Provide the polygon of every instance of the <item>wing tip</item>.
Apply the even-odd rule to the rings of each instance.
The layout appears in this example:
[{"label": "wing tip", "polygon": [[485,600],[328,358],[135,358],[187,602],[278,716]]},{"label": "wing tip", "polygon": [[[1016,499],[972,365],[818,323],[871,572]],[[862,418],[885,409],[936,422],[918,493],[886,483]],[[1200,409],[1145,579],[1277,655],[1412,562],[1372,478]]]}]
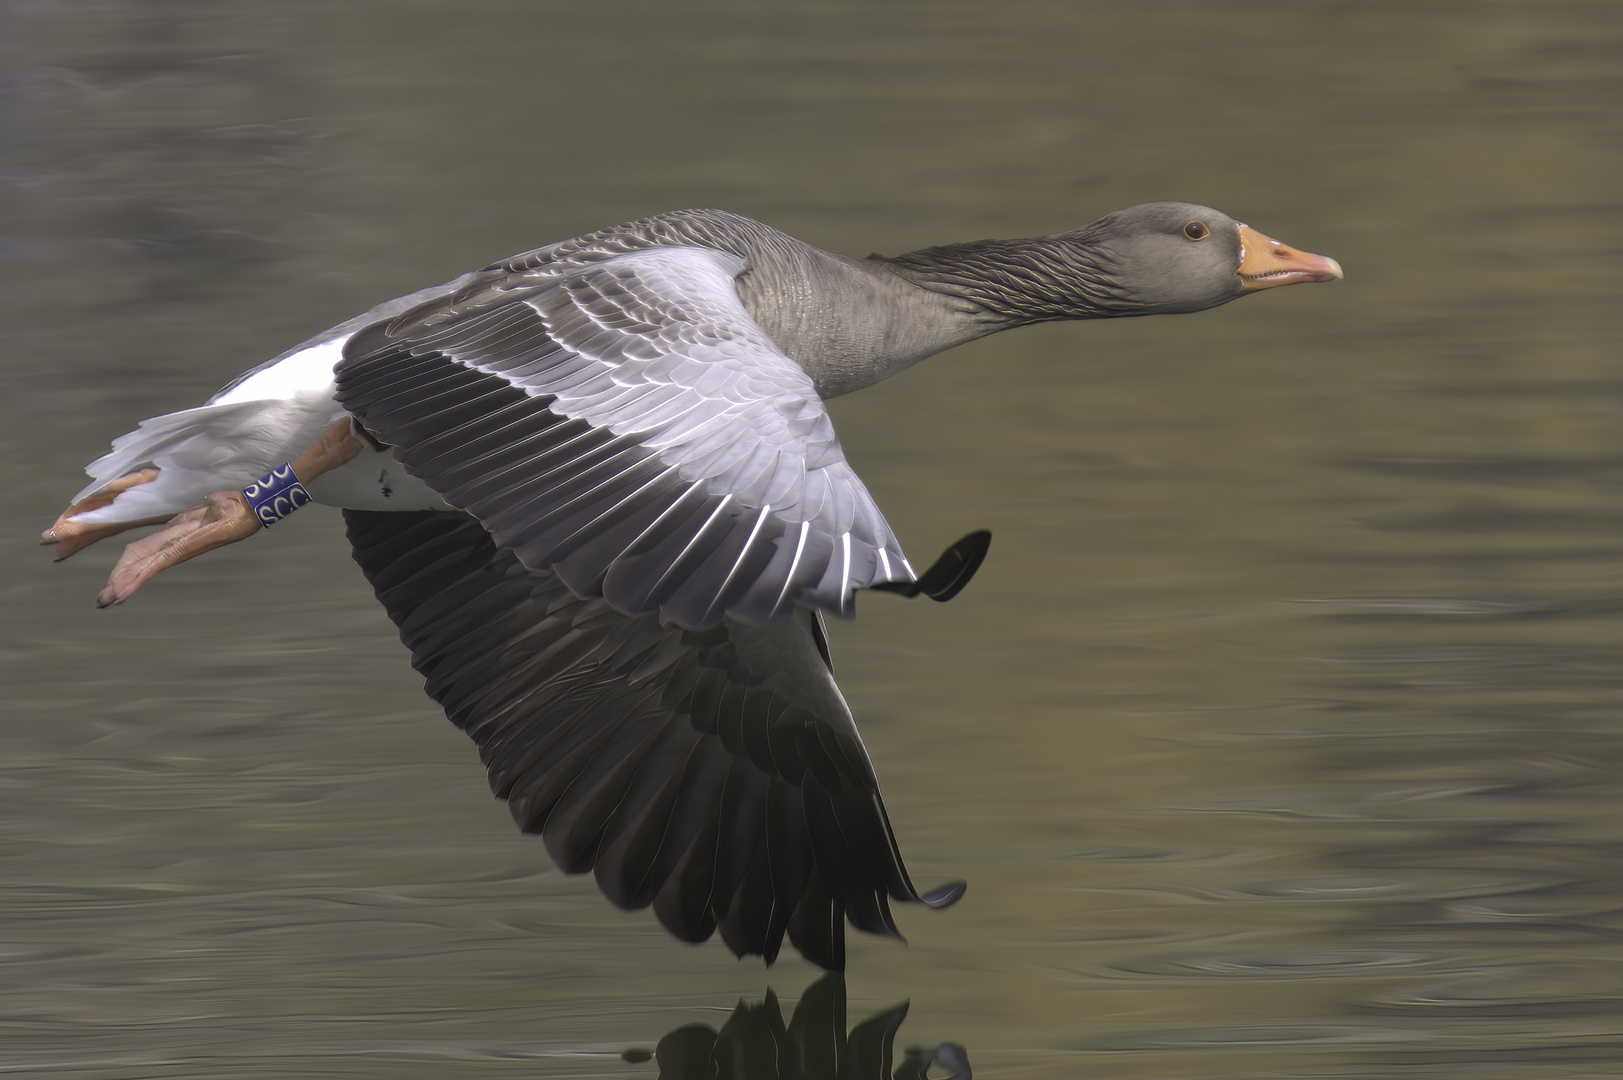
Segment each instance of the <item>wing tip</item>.
[{"label": "wing tip", "polygon": [[918,899],[931,909],[940,910],[953,906],[963,897],[967,890],[967,882],[963,880],[953,880],[921,895]]},{"label": "wing tip", "polygon": [[957,596],[975,575],[982,564],[990,547],[992,535],[989,530],[982,529],[971,532],[949,546],[927,570],[913,581],[892,581],[876,583],[870,588],[912,598],[922,594],[938,602],[947,602]]}]

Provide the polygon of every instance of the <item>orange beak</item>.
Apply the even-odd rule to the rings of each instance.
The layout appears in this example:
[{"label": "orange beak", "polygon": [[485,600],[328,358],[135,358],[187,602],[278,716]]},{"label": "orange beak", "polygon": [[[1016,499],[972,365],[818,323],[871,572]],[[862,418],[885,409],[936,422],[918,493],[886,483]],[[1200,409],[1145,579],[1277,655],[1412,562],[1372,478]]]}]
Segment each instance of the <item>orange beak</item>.
[{"label": "orange beak", "polygon": [[1245,225],[1238,227],[1242,244],[1242,260],[1237,272],[1243,280],[1243,288],[1247,291],[1297,283],[1334,281],[1343,278],[1343,271],[1335,260],[1324,256],[1299,251],[1268,237]]}]

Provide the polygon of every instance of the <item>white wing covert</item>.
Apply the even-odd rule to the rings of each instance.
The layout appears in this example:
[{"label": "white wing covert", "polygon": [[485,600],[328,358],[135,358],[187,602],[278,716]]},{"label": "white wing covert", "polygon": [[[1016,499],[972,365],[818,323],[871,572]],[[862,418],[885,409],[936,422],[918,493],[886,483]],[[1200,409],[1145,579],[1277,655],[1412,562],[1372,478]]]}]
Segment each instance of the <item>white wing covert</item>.
[{"label": "white wing covert", "polygon": [[725,613],[752,625],[783,619],[796,603],[850,617],[856,588],[916,578],[883,517],[848,463],[810,378],[750,317],[733,286],[745,260],[728,252],[696,247],[659,247],[619,254],[586,264],[483,276],[456,292],[356,334],[337,370],[339,400],[415,474],[453,505],[471,513],[528,567],[552,570],[580,596],[601,596],[627,615],[656,610],[678,625],[696,629],[717,625]]}]

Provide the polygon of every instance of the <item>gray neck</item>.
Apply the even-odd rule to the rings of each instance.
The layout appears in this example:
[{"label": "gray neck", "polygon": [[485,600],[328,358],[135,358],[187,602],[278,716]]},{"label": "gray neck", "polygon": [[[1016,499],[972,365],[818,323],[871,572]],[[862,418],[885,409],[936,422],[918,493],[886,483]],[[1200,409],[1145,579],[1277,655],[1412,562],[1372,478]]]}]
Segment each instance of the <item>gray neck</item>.
[{"label": "gray neck", "polygon": [[740,293],[750,311],[780,346],[811,374],[822,398],[829,398],[875,384],[940,351],[1008,328],[1048,321],[1113,317],[1140,313],[1112,275],[1108,255],[1085,244],[1066,238],[979,241],[924,249],[891,258],[879,256],[856,260],[829,253],[776,233],[790,246],[774,244],[767,258],[752,250],[750,267],[739,281]]},{"label": "gray neck", "polygon": [[769,258],[752,258],[737,286],[747,308],[778,345],[806,369],[824,400],[876,384],[931,355],[1004,328],[1000,320],[987,318],[985,308],[967,299],[925,287],[899,274],[880,260],[856,260],[802,244],[792,251],[779,251]]},{"label": "gray neck", "polygon": [[1000,329],[1049,321],[1103,318],[1139,313],[1114,277],[1108,254],[1078,240],[1058,237],[1006,240],[986,240],[933,247],[882,260],[897,274],[921,287],[960,299],[981,309]]}]

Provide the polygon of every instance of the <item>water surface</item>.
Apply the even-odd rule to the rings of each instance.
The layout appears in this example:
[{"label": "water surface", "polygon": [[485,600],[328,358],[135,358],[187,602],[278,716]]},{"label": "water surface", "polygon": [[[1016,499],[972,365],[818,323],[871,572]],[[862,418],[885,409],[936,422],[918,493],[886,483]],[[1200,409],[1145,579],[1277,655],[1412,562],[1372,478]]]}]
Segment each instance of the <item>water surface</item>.
[{"label": "water surface", "polygon": [[1609,1077],[1623,1064],[1623,849],[1619,848],[1623,615],[1623,374],[1619,374],[1623,13],[1610,3],[1059,2],[524,3],[67,0],[2,5],[4,281],[0,661],[0,1074],[63,1077],[655,1077],[657,1065],[620,1056],[775,992],[787,1017],[818,974],[791,957],[771,968],[671,942],[647,915],[615,912],[586,880],[561,877],[488,796],[471,746],[438,715],[346,553],[336,513],[319,510],[165,576],[120,610],[92,608],[116,547],[53,566],[32,541],[79,485],[79,468],[141,417],[195,404],[242,369],[377,301],[546,241],[664,209],[720,205],[847,254],[1055,231],[1148,198],[1201,200],[1346,265],[1345,283],[1266,294],[1199,316],[1032,328],[959,349],[833,408],[843,442],[916,562],[975,526],[995,531],[993,554],[969,591],[941,607],[869,595],[833,643],[915,880],[970,879],[969,896],[949,913],[901,912],[910,943],[851,941],[849,1025],[911,1000],[896,1049],[960,1043],[984,1077]]}]

